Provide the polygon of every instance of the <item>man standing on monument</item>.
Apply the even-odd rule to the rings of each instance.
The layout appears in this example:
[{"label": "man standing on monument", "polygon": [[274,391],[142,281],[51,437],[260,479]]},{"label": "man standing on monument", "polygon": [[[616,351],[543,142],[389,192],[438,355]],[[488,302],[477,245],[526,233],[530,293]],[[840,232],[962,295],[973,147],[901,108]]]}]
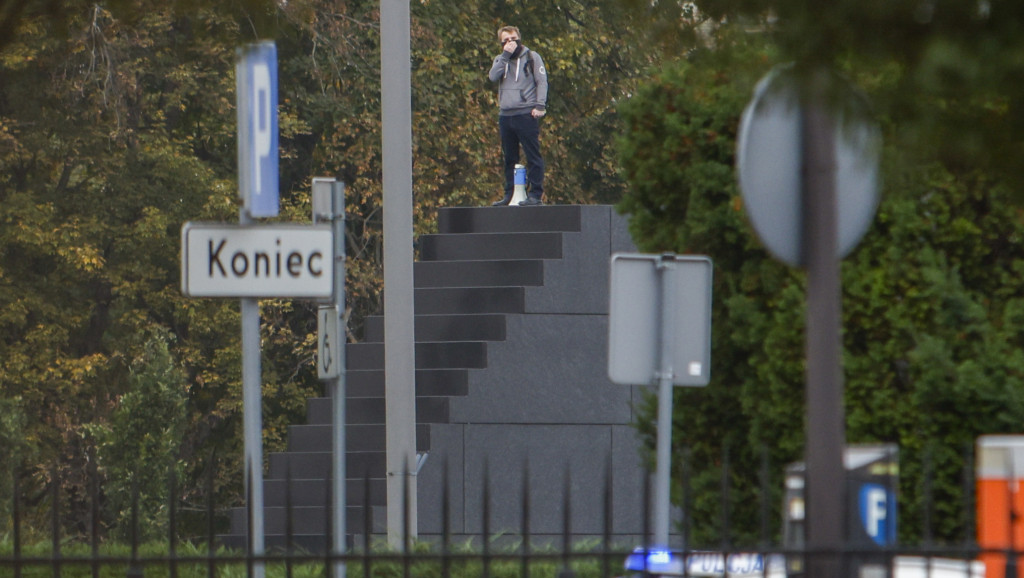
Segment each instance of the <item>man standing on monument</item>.
[{"label": "man standing on monument", "polygon": [[498,39],[502,47],[501,53],[494,60],[489,73],[489,80],[498,83],[499,127],[504,163],[504,196],[492,206],[504,206],[509,204],[513,196],[515,166],[520,160],[520,145],[526,157],[528,187],[526,200],[519,202],[520,207],[542,205],[544,173],[544,161],[540,151],[539,136],[540,132],[539,119],[545,115],[548,87],[545,65],[540,55],[523,46],[518,28],[506,25],[498,31]]}]

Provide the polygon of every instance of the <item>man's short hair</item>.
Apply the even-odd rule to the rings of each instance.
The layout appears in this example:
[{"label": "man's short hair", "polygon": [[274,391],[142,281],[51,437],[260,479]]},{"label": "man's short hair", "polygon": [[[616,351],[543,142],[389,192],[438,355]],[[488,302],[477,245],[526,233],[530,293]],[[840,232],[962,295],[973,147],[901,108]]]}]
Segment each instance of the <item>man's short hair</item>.
[{"label": "man's short hair", "polygon": [[500,42],[503,33],[514,33],[521,41],[522,37],[520,33],[518,28],[514,26],[504,26],[498,30],[497,35]]}]

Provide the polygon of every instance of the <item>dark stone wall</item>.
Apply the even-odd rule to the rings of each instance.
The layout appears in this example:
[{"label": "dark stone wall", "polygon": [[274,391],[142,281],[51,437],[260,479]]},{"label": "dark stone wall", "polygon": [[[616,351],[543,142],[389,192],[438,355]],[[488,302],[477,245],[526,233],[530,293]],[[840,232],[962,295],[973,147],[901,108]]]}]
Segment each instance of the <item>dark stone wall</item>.
[{"label": "dark stone wall", "polygon": [[[612,384],[607,376],[610,256],[616,251],[634,251],[624,219],[609,206],[441,208],[438,215],[438,233],[419,237],[419,259],[415,264],[417,450],[428,456],[417,478],[419,538],[438,539],[443,531],[442,505],[447,481],[450,538],[457,542],[481,537],[484,511],[489,511],[489,534],[520,534],[523,529],[524,479],[527,475],[529,532],[538,541],[560,541],[565,531],[565,494],[570,494],[569,531],[574,538],[599,537],[605,532],[605,482],[611,483],[611,536],[618,546],[642,544],[644,476],[633,419],[641,388]],[[346,346],[347,527],[350,534],[386,532],[383,317],[368,318],[364,341]],[[308,400],[307,423],[290,426],[288,451],[270,455],[265,487],[267,547],[284,543],[286,483],[291,480],[291,511],[295,545],[318,551],[325,545],[327,492],[331,458],[331,400],[320,398]],[[244,544],[245,509],[234,512],[229,544]],[[489,489],[488,506],[483,503],[485,478]]]},{"label": "dark stone wall", "polygon": [[[576,537],[599,536],[604,532],[605,486],[610,477],[612,488],[612,534],[617,541],[629,545],[641,544],[643,481],[638,439],[632,425],[639,388],[612,384],[607,377],[609,262],[613,251],[636,251],[628,236],[625,219],[608,206],[574,206],[568,207],[455,209],[440,219],[440,240],[425,239],[424,248],[447,244],[451,253],[432,252],[429,257],[450,259],[462,255],[455,246],[459,235],[498,235],[504,260],[491,262],[509,265],[516,259],[540,260],[543,282],[523,284],[522,309],[505,314],[505,339],[488,342],[486,368],[469,370],[467,395],[451,399],[448,423],[431,424],[431,451],[419,478],[419,530],[421,536],[441,533],[441,493],[445,466],[450,470],[451,532],[458,537],[478,536],[483,530],[483,488],[485,467],[490,485],[490,531],[519,534],[523,523],[522,499],[524,474],[529,473],[529,528],[532,535],[560,541],[564,526],[564,491],[570,488],[571,533]],[[468,244],[479,250],[484,241],[473,237]],[[556,240],[546,232],[558,230]]]}]

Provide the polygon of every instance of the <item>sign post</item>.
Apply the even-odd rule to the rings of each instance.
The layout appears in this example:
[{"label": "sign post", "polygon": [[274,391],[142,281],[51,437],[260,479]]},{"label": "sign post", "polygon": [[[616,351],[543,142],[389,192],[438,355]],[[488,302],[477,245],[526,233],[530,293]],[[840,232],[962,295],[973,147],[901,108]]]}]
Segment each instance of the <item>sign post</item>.
[{"label": "sign post", "polygon": [[[261,385],[260,328],[258,299],[243,297],[240,301],[242,364],[243,431],[245,479],[245,491],[249,518],[248,550],[255,559],[261,557],[265,552],[262,444],[262,408]],[[262,563],[257,562],[254,568],[254,578],[264,578],[265,569]]]},{"label": "sign post", "polygon": [[[238,157],[240,194],[243,200],[239,221],[240,225],[249,225],[254,217],[277,215],[278,176],[277,172],[276,87],[276,46],[271,42],[247,45],[238,50],[236,65],[236,96],[239,128]],[[244,297],[241,301],[243,416],[246,494],[249,511],[249,553],[256,558],[265,554],[262,459],[262,413],[259,314],[258,300]],[[263,578],[266,570],[262,564],[255,564],[255,578]]]},{"label": "sign post", "polygon": [[706,386],[710,379],[710,345],[712,278],[712,263],[707,257],[616,253],[611,259],[609,326],[609,378],[616,383],[630,385],[658,383],[658,404],[655,489],[654,547],[668,547],[670,520],[670,478],[672,403],[673,385]]},{"label": "sign post", "polygon": [[[844,487],[842,453],[845,442],[841,331],[841,286],[839,260],[855,247],[872,222],[878,202],[878,161],[881,139],[877,125],[869,120],[866,104],[858,94],[823,69],[798,77],[793,69],[775,69],[758,84],[754,98],[744,112],[737,142],[737,172],[748,216],[762,243],[779,259],[791,265],[803,267],[807,273],[806,362],[807,441],[806,446],[808,576],[836,576],[841,571],[845,521],[841,494],[834,489]],[[842,101],[834,96],[845,90]]]},{"label": "sign post", "polygon": [[334,246],[333,292],[330,305],[320,307],[318,313],[318,376],[327,383],[332,401],[332,518],[332,550],[337,556],[332,569],[334,578],[345,578],[346,567],[340,556],[347,550],[346,499],[346,392],[346,339],[344,314],[345,304],[345,183],[325,178],[314,178],[313,183],[313,222],[330,221]]},{"label": "sign post", "polygon": [[[182,228],[182,293],[191,297],[241,298],[243,416],[246,492],[250,523],[248,544],[252,555],[258,557],[265,553],[262,457],[262,418],[259,298],[288,298],[331,299],[343,304],[344,267],[336,261],[344,258],[343,250],[335,247],[344,243],[343,217],[336,219],[332,226],[291,224],[255,225],[243,209],[240,216],[241,225],[210,223],[186,223]],[[334,362],[331,371],[337,373],[344,365],[343,332],[339,330],[341,317],[335,313],[331,351]],[[343,548],[345,527],[342,520],[335,523],[337,541],[339,531]],[[254,575],[261,577],[265,570],[261,562],[254,565]],[[341,437],[340,448],[344,448],[344,426],[334,428]],[[344,186],[339,184],[336,195],[343,196]],[[343,459],[341,469],[340,484],[344,483]],[[341,395],[334,396],[344,404],[343,386]]]},{"label": "sign post", "polygon": [[[271,40],[245,46],[238,50],[236,64],[236,95],[239,134],[238,145],[239,184],[243,205],[240,210],[239,225],[250,225],[253,218],[278,215],[277,90],[276,46]],[[244,297],[240,301],[242,354],[243,419],[245,458],[245,481],[250,524],[248,545],[251,556],[261,557],[265,552],[262,459],[262,417],[259,307],[256,298]],[[266,569],[261,562],[254,565],[254,578],[263,578]]]},{"label": "sign post", "polygon": [[[248,515],[248,554],[255,559],[250,574],[256,578],[265,577],[265,565],[260,559],[265,553],[262,440],[262,414],[259,297],[330,299],[333,305],[319,311],[318,375],[332,382],[334,404],[333,527],[334,553],[342,554],[346,549],[345,488],[344,368],[345,364],[344,299],[344,185],[331,179],[314,179],[314,226],[291,224],[254,225],[254,218],[279,215],[278,165],[277,78],[276,48],[272,40],[239,47],[236,64],[238,131],[239,194],[243,202],[237,226],[215,223],[186,223],[182,228],[181,288],[184,295],[194,297],[233,297],[241,299],[242,390],[243,404],[244,476]],[[334,578],[343,578],[346,570],[343,561],[335,562]],[[318,220],[330,221],[330,225],[317,225]]]},{"label": "sign post", "polygon": [[812,552],[807,562],[808,576],[839,576],[842,570],[842,556],[831,553],[841,551],[845,533],[843,494],[834,490],[845,486],[842,453],[845,443],[845,418],[843,406],[843,378],[841,368],[841,285],[836,233],[838,214],[836,200],[834,129],[823,102],[809,103],[803,114],[803,233],[806,237],[804,248],[807,276],[806,366],[807,441],[805,448],[807,467],[807,548]]}]

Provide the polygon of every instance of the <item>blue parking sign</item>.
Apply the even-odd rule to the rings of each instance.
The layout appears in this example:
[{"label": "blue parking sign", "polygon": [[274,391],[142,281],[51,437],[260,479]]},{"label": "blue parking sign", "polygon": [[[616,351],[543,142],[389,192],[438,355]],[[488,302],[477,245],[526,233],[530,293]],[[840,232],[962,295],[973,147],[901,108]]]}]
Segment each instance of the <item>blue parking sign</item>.
[{"label": "blue parking sign", "polygon": [[892,492],[884,486],[874,483],[866,483],[861,485],[858,494],[858,507],[862,526],[868,537],[880,546],[888,546],[896,543],[897,535],[897,518],[896,499]]},{"label": "blue parking sign", "polygon": [[272,40],[242,46],[237,52],[236,75],[238,126],[238,153],[239,191],[249,215],[253,217],[268,217],[277,216],[279,211],[278,132],[278,84],[276,46]]}]

